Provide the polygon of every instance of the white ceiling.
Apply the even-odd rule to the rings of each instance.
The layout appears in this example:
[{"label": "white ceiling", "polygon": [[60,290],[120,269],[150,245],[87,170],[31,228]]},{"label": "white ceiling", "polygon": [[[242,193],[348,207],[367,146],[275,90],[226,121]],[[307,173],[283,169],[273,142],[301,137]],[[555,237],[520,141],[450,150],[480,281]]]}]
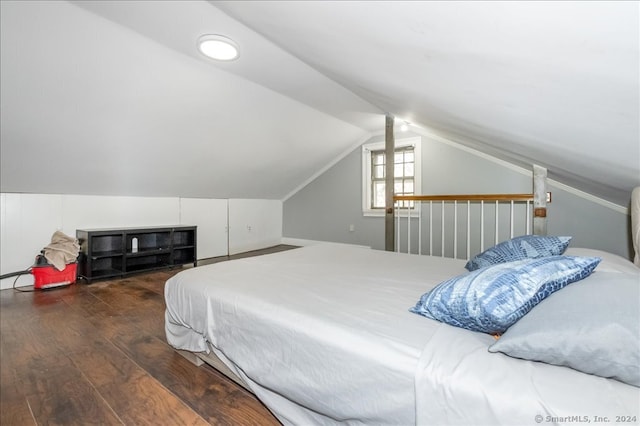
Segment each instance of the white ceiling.
[{"label": "white ceiling", "polygon": [[[639,2],[447,2],[173,1],[1,2],[2,191],[175,196],[282,198],[327,164],[371,134],[382,131],[385,112],[467,145],[525,166],[535,162],[547,167],[551,177],[608,200],[627,206],[631,189],[640,184]],[[210,33],[225,34],[240,44],[241,57],[232,63],[217,63],[202,58],[194,47],[198,36]]]}]

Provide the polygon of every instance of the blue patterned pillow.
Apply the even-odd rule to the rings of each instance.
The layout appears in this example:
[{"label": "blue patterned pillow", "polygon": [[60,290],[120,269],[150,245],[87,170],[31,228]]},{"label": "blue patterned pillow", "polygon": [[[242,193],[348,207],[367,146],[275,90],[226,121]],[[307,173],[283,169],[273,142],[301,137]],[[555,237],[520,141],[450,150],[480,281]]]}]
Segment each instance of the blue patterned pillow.
[{"label": "blue patterned pillow", "polygon": [[590,275],[601,259],[597,257],[552,256],[536,259],[527,259],[490,266],[452,278],[443,282],[422,296],[415,306],[409,311],[456,326],[470,330],[494,334],[502,333],[541,301],[554,292],[573,282],[583,279]]},{"label": "blue patterned pillow", "polygon": [[530,258],[538,258],[563,254],[567,248],[572,237],[556,236],[525,235],[502,242],[486,250],[467,262],[465,266],[466,270],[473,271],[491,265]]}]

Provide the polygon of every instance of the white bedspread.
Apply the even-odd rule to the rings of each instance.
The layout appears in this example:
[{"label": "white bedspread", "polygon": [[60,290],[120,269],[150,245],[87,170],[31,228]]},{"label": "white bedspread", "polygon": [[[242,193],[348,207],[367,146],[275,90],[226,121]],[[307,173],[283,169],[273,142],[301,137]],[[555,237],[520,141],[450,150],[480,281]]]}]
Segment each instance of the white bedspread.
[{"label": "white bedspread", "polygon": [[582,373],[569,368],[512,358],[500,353],[489,353],[486,348],[493,342],[493,337],[479,333],[471,333],[464,329],[442,326],[432,337],[422,354],[416,375],[417,413],[417,425],[518,425],[607,424],[637,424],[640,420],[640,389],[617,381]]},{"label": "white bedspread", "polygon": [[535,416],[560,415],[581,415],[587,407],[594,413],[630,414],[630,406],[638,402],[639,389],[613,381],[587,375],[565,368],[513,359],[501,354],[492,354],[486,351],[493,340],[491,336],[459,329],[408,312],[424,292],[446,279],[464,272],[465,261],[385,252],[343,245],[326,244],[195,268],[181,272],[168,281],[165,289],[167,339],[171,346],[196,352],[208,351],[210,343],[216,352],[249,386],[283,423],[299,425],[322,424],[410,425],[415,424],[537,424]]},{"label": "white bedspread", "polygon": [[440,324],[407,311],[428,288],[453,275],[463,272],[464,261],[404,255],[341,245],[328,244],[302,248],[280,253],[205,266],[184,271],[169,280],[166,286],[167,314],[167,339],[174,347],[194,351],[206,351],[208,341],[230,360],[249,381],[249,386],[285,424],[397,424],[415,424],[414,377],[418,360],[423,348]]}]

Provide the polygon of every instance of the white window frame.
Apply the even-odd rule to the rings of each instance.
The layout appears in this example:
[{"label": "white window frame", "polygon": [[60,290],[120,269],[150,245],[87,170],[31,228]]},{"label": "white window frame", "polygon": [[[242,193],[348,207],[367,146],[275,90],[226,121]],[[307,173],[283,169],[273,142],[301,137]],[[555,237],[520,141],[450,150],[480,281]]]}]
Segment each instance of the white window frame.
[{"label": "white window frame", "polygon": [[[371,156],[371,152],[385,149],[385,142],[375,142],[362,145],[362,206],[363,216],[380,217],[385,217],[384,209],[374,209],[370,208],[370,202],[372,195],[372,183]],[[422,137],[412,137],[408,138],[395,140],[395,149],[409,146],[413,146],[414,150],[414,192],[417,196],[421,194],[421,184],[422,180],[421,167],[422,158],[421,149]],[[417,212],[421,203],[416,203],[415,207],[412,211]],[[401,214],[406,215],[406,209],[401,209]]]}]

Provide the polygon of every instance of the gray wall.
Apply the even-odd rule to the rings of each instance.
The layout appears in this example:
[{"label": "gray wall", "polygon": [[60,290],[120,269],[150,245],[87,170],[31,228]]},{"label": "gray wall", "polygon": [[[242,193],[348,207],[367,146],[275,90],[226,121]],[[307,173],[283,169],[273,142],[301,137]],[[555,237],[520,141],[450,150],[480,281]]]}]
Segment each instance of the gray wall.
[{"label": "gray wall", "polygon": [[[361,150],[359,147],[293,196],[286,200],[283,207],[283,236],[288,237],[366,245],[378,248],[384,248],[384,222],[382,218],[372,217],[364,217],[362,213],[361,188]],[[354,232],[349,232],[350,225],[354,225]]]},{"label": "gray wall", "polygon": [[[305,187],[284,202],[283,219],[283,237],[366,245],[376,249],[384,249],[384,218],[362,216],[362,170],[361,149],[357,148]],[[532,178],[517,169],[461,148],[457,145],[422,135],[422,194],[474,193],[526,193],[532,191]],[[571,247],[585,247],[603,249],[631,259],[629,216],[559,188],[551,185],[549,189],[553,194],[553,202],[548,207],[549,225],[549,234],[573,236]],[[377,136],[366,142],[375,142],[383,140],[383,136]],[[395,138],[418,136],[410,133]],[[354,230],[350,231],[351,224]]]},{"label": "gray wall", "polygon": [[631,260],[633,251],[631,236],[630,215],[622,213],[559,188],[551,184],[549,190],[552,191],[553,200],[548,209],[548,233],[552,235],[566,235],[573,236],[570,247],[584,247],[598,249],[618,254]]}]

